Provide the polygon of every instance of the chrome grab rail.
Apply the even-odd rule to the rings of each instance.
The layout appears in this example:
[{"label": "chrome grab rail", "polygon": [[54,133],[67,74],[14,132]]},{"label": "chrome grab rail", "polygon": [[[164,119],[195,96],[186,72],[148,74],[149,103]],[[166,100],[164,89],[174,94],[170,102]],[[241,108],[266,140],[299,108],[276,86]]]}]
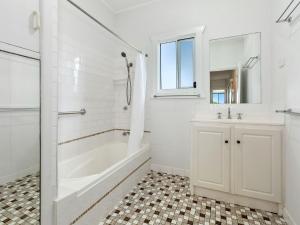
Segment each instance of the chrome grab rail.
[{"label": "chrome grab rail", "polygon": [[29,111],[38,111],[41,109],[39,108],[23,107],[18,107],[20,108],[16,107],[12,108],[13,107],[9,108],[11,107],[0,107],[0,112],[14,112]]},{"label": "chrome grab rail", "polygon": [[277,110],[274,112],[278,113],[282,113],[291,115],[300,116],[300,112],[295,112],[291,109],[286,109],[288,110]]},{"label": "chrome grab rail", "polygon": [[86,113],[86,109],[83,108],[79,111],[73,111],[59,112],[58,113],[59,116],[70,115],[85,115]]}]

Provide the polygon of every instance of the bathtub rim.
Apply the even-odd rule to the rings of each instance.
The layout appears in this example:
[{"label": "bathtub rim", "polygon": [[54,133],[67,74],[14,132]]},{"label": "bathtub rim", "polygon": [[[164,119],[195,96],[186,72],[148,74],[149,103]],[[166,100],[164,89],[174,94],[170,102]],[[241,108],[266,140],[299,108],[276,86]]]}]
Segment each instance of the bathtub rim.
[{"label": "bathtub rim", "polygon": [[[59,182],[62,180],[78,180],[83,179],[87,177],[96,176],[93,180],[78,188],[70,188],[69,186],[63,185],[58,185],[58,194],[55,200],[57,202],[58,202],[67,198],[73,195],[75,195],[79,197],[83,195],[89,191],[91,189],[92,189],[100,183],[105,181],[107,178],[126,165],[130,161],[134,160],[150,151],[150,144],[147,143],[142,145],[139,151],[127,156],[123,159],[114,164],[108,168],[104,170],[98,174],[91,175],[79,178],[61,178],[57,181]],[[62,195],[59,195],[59,191],[60,187],[67,188],[65,189],[71,190],[66,193]]]}]

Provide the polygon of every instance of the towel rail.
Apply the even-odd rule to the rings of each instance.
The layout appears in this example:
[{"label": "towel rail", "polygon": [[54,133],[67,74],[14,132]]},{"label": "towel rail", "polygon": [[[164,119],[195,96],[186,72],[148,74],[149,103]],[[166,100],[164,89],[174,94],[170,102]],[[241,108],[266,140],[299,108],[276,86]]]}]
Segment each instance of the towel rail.
[{"label": "towel rail", "polygon": [[83,108],[79,111],[73,111],[59,112],[58,113],[59,116],[72,115],[85,115],[86,113],[86,109]]},{"label": "towel rail", "polygon": [[292,15],[300,4],[300,1],[296,4],[285,18],[284,17],[284,16],[288,11],[291,7],[295,1],[296,0],[292,0],[280,16],[277,20],[276,23],[281,23],[286,22],[291,23],[293,19]]},{"label": "towel rail", "polygon": [[180,95],[179,94],[177,95],[153,95],[154,98],[166,98],[171,97],[169,98],[174,97],[201,97],[200,94],[190,95],[182,95],[184,94]]},{"label": "towel rail", "polygon": [[0,107],[0,112],[14,112],[29,111],[38,111],[41,109],[37,107],[36,108],[32,107]]},{"label": "towel rail", "polygon": [[282,113],[290,115],[299,116],[300,116],[300,112],[295,112],[291,109],[286,109],[288,110],[276,110],[276,113]]}]

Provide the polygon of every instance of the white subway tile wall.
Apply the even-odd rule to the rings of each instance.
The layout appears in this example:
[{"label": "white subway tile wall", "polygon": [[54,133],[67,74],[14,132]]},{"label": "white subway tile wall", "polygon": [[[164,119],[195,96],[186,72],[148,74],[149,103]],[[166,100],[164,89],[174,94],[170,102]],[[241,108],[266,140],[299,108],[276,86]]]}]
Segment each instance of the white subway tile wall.
[{"label": "white subway tile wall", "polygon": [[[71,5],[66,2],[60,2],[59,13],[59,34],[58,38],[59,58],[59,88],[58,105],[59,111],[76,111],[85,108],[87,112],[84,116],[77,115],[71,116],[65,116],[59,119],[58,140],[60,143],[86,136],[107,130],[118,129],[129,129],[130,125],[131,107],[127,105],[126,98],[126,89],[127,71],[125,59],[121,56],[121,52],[125,51],[128,56],[128,60],[134,64],[136,52],[130,49],[111,36],[108,32],[104,30],[93,21]],[[131,69],[132,86],[134,81],[134,65]],[[61,145],[59,148],[64,149]],[[123,108],[128,106],[126,110]],[[91,149],[87,146],[87,150]]]},{"label": "white subway tile wall", "polygon": [[114,87],[113,83],[115,50],[115,45],[114,40],[109,39],[109,36],[92,21],[68,3],[62,2],[60,6],[59,20],[60,18],[59,31],[59,111],[77,111],[84,107],[88,113],[84,116],[67,116],[59,119],[59,142],[70,140],[102,131],[109,130],[114,127],[113,117],[114,113]]}]

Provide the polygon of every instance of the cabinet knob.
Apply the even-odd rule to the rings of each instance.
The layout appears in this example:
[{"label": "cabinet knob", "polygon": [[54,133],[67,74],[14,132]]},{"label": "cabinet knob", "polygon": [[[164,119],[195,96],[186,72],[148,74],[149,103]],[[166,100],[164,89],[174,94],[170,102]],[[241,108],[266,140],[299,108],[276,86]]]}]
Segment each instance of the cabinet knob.
[{"label": "cabinet knob", "polygon": [[227,140],[225,140],[225,143],[228,144],[230,142]]},{"label": "cabinet knob", "polygon": [[237,144],[240,144],[242,142],[239,140],[237,140]]}]

